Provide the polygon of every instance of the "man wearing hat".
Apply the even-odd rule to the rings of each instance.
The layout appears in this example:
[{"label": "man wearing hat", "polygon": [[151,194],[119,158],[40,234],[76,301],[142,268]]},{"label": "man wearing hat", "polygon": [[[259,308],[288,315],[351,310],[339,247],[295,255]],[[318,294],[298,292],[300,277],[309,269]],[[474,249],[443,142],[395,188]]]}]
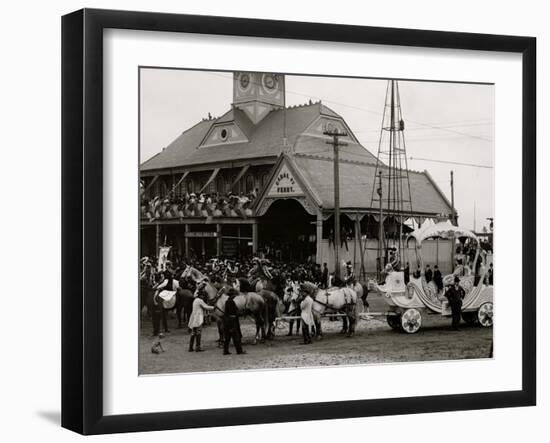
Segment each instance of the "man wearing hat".
[{"label": "man wearing hat", "polygon": [[448,300],[449,304],[451,308],[452,316],[452,324],[451,326],[453,330],[458,331],[458,327],[460,323],[462,303],[465,294],[463,289],[459,286],[460,280],[458,276],[455,276],[453,285],[448,287],[445,295]]},{"label": "man wearing hat", "polygon": [[314,319],[312,310],[313,304],[313,300],[311,296],[314,288],[307,284],[301,284],[300,287],[301,304],[300,302],[302,324],[303,344],[312,344],[311,329],[314,325]]},{"label": "man wearing hat", "polygon": [[223,355],[229,355],[229,345],[232,339],[236,350],[237,354],[246,354],[241,345],[241,333],[238,315],[238,309],[233,298],[240,293],[236,289],[232,288],[227,292],[228,298],[225,305],[225,309],[223,318],[224,338],[224,348]]}]

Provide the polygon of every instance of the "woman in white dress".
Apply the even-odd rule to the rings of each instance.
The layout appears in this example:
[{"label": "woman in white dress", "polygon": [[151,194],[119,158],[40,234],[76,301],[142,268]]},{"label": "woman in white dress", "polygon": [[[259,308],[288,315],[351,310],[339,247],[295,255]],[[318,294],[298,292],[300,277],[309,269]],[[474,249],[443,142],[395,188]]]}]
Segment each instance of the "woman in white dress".
[{"label": "woman in white dress", "polygon": [[[211,311],[215,309],[213,306],[209,306],[204,300],[204,294],[201,289],[197,289],[193,303],[191,317],[190,315],[188,326],[192,330],[188,351],[190,352],[194,351],[199,352],[204,351],[201,347],[201,330],[204,319],[204,311]],[[196,347],[194,350],[194,345],[196,341]]]},{"label": "woman in white dress", "polygon": [[303,340],[303,344],[312,344],[311,333],[311,329],[314,325],[314,319],[312,310],[313,304],[313,300],[311,296],[311,292],[310,288],[304,285],[301,285],[300,290],[302,300],[300,304],[301,312],[302,328]]}]

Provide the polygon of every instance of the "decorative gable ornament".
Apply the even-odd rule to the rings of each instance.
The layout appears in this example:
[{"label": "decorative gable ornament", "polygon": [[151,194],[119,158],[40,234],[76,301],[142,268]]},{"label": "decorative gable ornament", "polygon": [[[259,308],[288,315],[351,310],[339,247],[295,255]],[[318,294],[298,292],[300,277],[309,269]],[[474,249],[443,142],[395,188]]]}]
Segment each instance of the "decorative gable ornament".
[{"label": "decorative gable ornament", "polygon": [[266,197],[286,197],[305,196],[304,192],[302,188],[286,164],[283,164],[276,176]]}]

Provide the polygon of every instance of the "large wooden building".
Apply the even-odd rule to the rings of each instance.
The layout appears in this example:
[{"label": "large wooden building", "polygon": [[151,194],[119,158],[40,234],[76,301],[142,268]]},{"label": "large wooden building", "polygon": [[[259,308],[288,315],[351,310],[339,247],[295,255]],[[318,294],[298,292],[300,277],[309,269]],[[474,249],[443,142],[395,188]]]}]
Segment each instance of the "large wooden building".
[{"label": "large wooden building", "polygon": [[[332,267],[334,250],[333,231],[334,194],[333,179],[333,156],[326,130],[340,129],[348,134],[342,140],[348,145],[340,150],[340,197],[342,238],[340,256],[372,271],[376,254],[371,253],[378,231],[378,206],[370,207],[377,160],[375,156],[359,143],[352,130],[341,116],[320,102],[290,107],[285,106],[285,75],[245,72],[236,72],[233,79],[233,104],[222,117],[204,119],[185,131],[163,150],[142,164],[140,173],[142,185],[141,244],[142,255],[156,255],[155,248],[166,241],[174,254],[184,257],[196,256],[239,256],[261,253],[285,260],[327,262]],[[417,222],[452,213],[450,203],[427,172],[409,171],[413,213]],[[223,197],[226,202],[230,193],[247,203],[230,210],[217,203]],[[196,204],[189,210],[188,199],[192,196],[202,207],[199,211]],[[165,202],[161,210],[151,209],[152,201]]]}]

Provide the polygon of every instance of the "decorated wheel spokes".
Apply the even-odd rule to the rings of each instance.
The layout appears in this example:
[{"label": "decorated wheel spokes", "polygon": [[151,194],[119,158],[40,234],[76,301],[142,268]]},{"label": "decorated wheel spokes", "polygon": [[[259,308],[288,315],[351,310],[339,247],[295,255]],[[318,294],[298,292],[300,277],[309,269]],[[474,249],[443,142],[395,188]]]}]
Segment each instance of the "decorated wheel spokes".
[{"label": "decorated wheel spokes", "polygon": [[491,327],[493,324],[493,303],[487,302],[480,306],[478,313],[478,319],[480,324],[484,327]]},{"label": "decorated wheel spokes", "polygon": [[421,326],[422,320],[420,312],[416,309],[410,308],[403,313],[401,317],[401,325],[404,331],[411,334],[417,332]]}]

